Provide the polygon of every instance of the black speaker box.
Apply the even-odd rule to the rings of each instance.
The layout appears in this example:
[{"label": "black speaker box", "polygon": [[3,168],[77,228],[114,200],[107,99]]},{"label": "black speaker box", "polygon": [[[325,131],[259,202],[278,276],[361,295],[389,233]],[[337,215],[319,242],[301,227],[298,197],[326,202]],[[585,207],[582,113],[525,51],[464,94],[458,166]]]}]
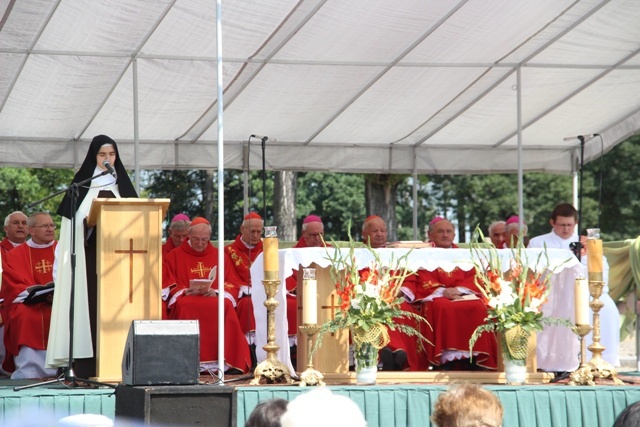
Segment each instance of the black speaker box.
[{"label": "black speaker box", "polygon": [[159,320],[155,321],[141,320],[134,320],[131,325],[124,350],[122,362],[122,382],[126,385],[198,385],[200,367],[199,358],[199,330],[197,321]]},{"label": "black speaker box", "polygon": [[115,390],[116,404],[115,403],[116,425],[129,419],[139,421],[141,425],[164,426],[194,426],[233,427],[237,426],[237,392],[235,387],[215,385],[207,385],[183,386],[156,386],[136,387],[120,385]]}]

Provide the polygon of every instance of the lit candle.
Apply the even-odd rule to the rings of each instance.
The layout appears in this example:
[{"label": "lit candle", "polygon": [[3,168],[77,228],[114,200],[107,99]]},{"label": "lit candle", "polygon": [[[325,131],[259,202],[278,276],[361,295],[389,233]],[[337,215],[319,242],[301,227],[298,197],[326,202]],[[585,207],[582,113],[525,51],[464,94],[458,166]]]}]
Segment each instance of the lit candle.
[{"label": "lit candle", "polygon": [[269,227],[265,227],[265,237],[263,240],[263,248],[264,270],[266,272],[279,272],[278,245],[278,240],[275,226],[271,226]]},{"label": "lit candle", "polygon": [[575,323],[578,325],[589,325],[589,296],[590,298],[588,282],[586,279],[576,279],[574,287],[575,311]]},{"label": "lit candle", "polygon": [[315,268],[305,268],[303,271],[303,282],[302,286],[303,302],[302,308],[303,324],[317,324],[317,282],[315,278]]}]

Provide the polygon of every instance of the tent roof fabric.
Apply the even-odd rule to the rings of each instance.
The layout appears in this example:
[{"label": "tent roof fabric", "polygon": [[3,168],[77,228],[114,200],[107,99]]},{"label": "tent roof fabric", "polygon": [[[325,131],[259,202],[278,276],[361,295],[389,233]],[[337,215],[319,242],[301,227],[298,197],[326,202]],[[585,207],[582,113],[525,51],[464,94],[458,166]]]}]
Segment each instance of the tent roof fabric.
[{"label": "tent roof fabric", "polygon": [[[591,161],[640,130],[640,3],[636,0],[437,0],[225,0],[222,4],[223,107],[224,168],[262,167],[262,142],[251,134],[269,135],[265,148],[267,169],[377,173],[485,173],[518,171],[518,141],[522,144],[523,170],[569,173],[575,170],[580,147],[579,135],[585,135],[585,161]],[[116,140],[126,165],[131,168],[136,151],[142,169],[215,168],[218,162],[216,4],[209,0],[0,0],[0,165],[27,167],[78,167],[93,136],[105,133]]]}]

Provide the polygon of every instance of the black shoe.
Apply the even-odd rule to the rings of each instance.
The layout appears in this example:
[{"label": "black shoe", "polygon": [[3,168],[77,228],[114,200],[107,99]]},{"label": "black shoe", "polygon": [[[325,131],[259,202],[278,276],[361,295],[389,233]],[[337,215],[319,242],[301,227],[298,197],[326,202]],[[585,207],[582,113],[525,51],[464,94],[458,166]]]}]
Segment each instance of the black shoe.
[{"label": "black shoe", "polygon": [[255,344],[252,344],[248,347],[250,348],[251,366],[251,371],[252,373],[255,369],[257,365],[256,346]]},{"label": "black shoe", "polygon": [[380,350],[379,355],[380,360],[382,363],[382,371],[391,371],[395,370],[395,365],[394,354],[392,350],[388,347],[384,347],[384,348]]},{"label": "black shoe", "polygon": [[395,369],[393,370],[400,371],[404,370],[405,366],[407,362],[407,354],[405,351],[401,350],[397,350],[394,354],[394,361]]},{"label": "black shoe", "polygon": [[225,375],[242,375],[243,373],[242,371],[236,368],[235,368],[232,367],[225,371]]}]

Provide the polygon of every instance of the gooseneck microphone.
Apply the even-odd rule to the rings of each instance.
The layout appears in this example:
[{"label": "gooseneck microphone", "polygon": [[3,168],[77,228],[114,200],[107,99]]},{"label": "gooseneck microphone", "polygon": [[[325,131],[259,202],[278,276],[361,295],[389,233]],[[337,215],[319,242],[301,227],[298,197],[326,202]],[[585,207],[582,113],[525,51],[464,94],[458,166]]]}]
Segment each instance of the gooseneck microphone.
[{"label": "gooseneck microphone", "polygon": [[572,137],[568,137],[564,138],[564,141],[569,141],[577,139],[579,140],[583,140],[586,138],[593,138],[601,135],[596,133],[594,134],[592,134],[580,135]]},{"label": "gooseneck microphone", "polygon": [[103,161],[103,165],[109,173],[110,174],[115,178],[116,177],[116,173],[112,166],[108,160]]},{"label": "gooseneck microphone", "polygon": [[266,142],[269,138],[268,136],[264,136],[255,134],[252,134],[251,137],[254,138],[260,139],[264,142]]}]

